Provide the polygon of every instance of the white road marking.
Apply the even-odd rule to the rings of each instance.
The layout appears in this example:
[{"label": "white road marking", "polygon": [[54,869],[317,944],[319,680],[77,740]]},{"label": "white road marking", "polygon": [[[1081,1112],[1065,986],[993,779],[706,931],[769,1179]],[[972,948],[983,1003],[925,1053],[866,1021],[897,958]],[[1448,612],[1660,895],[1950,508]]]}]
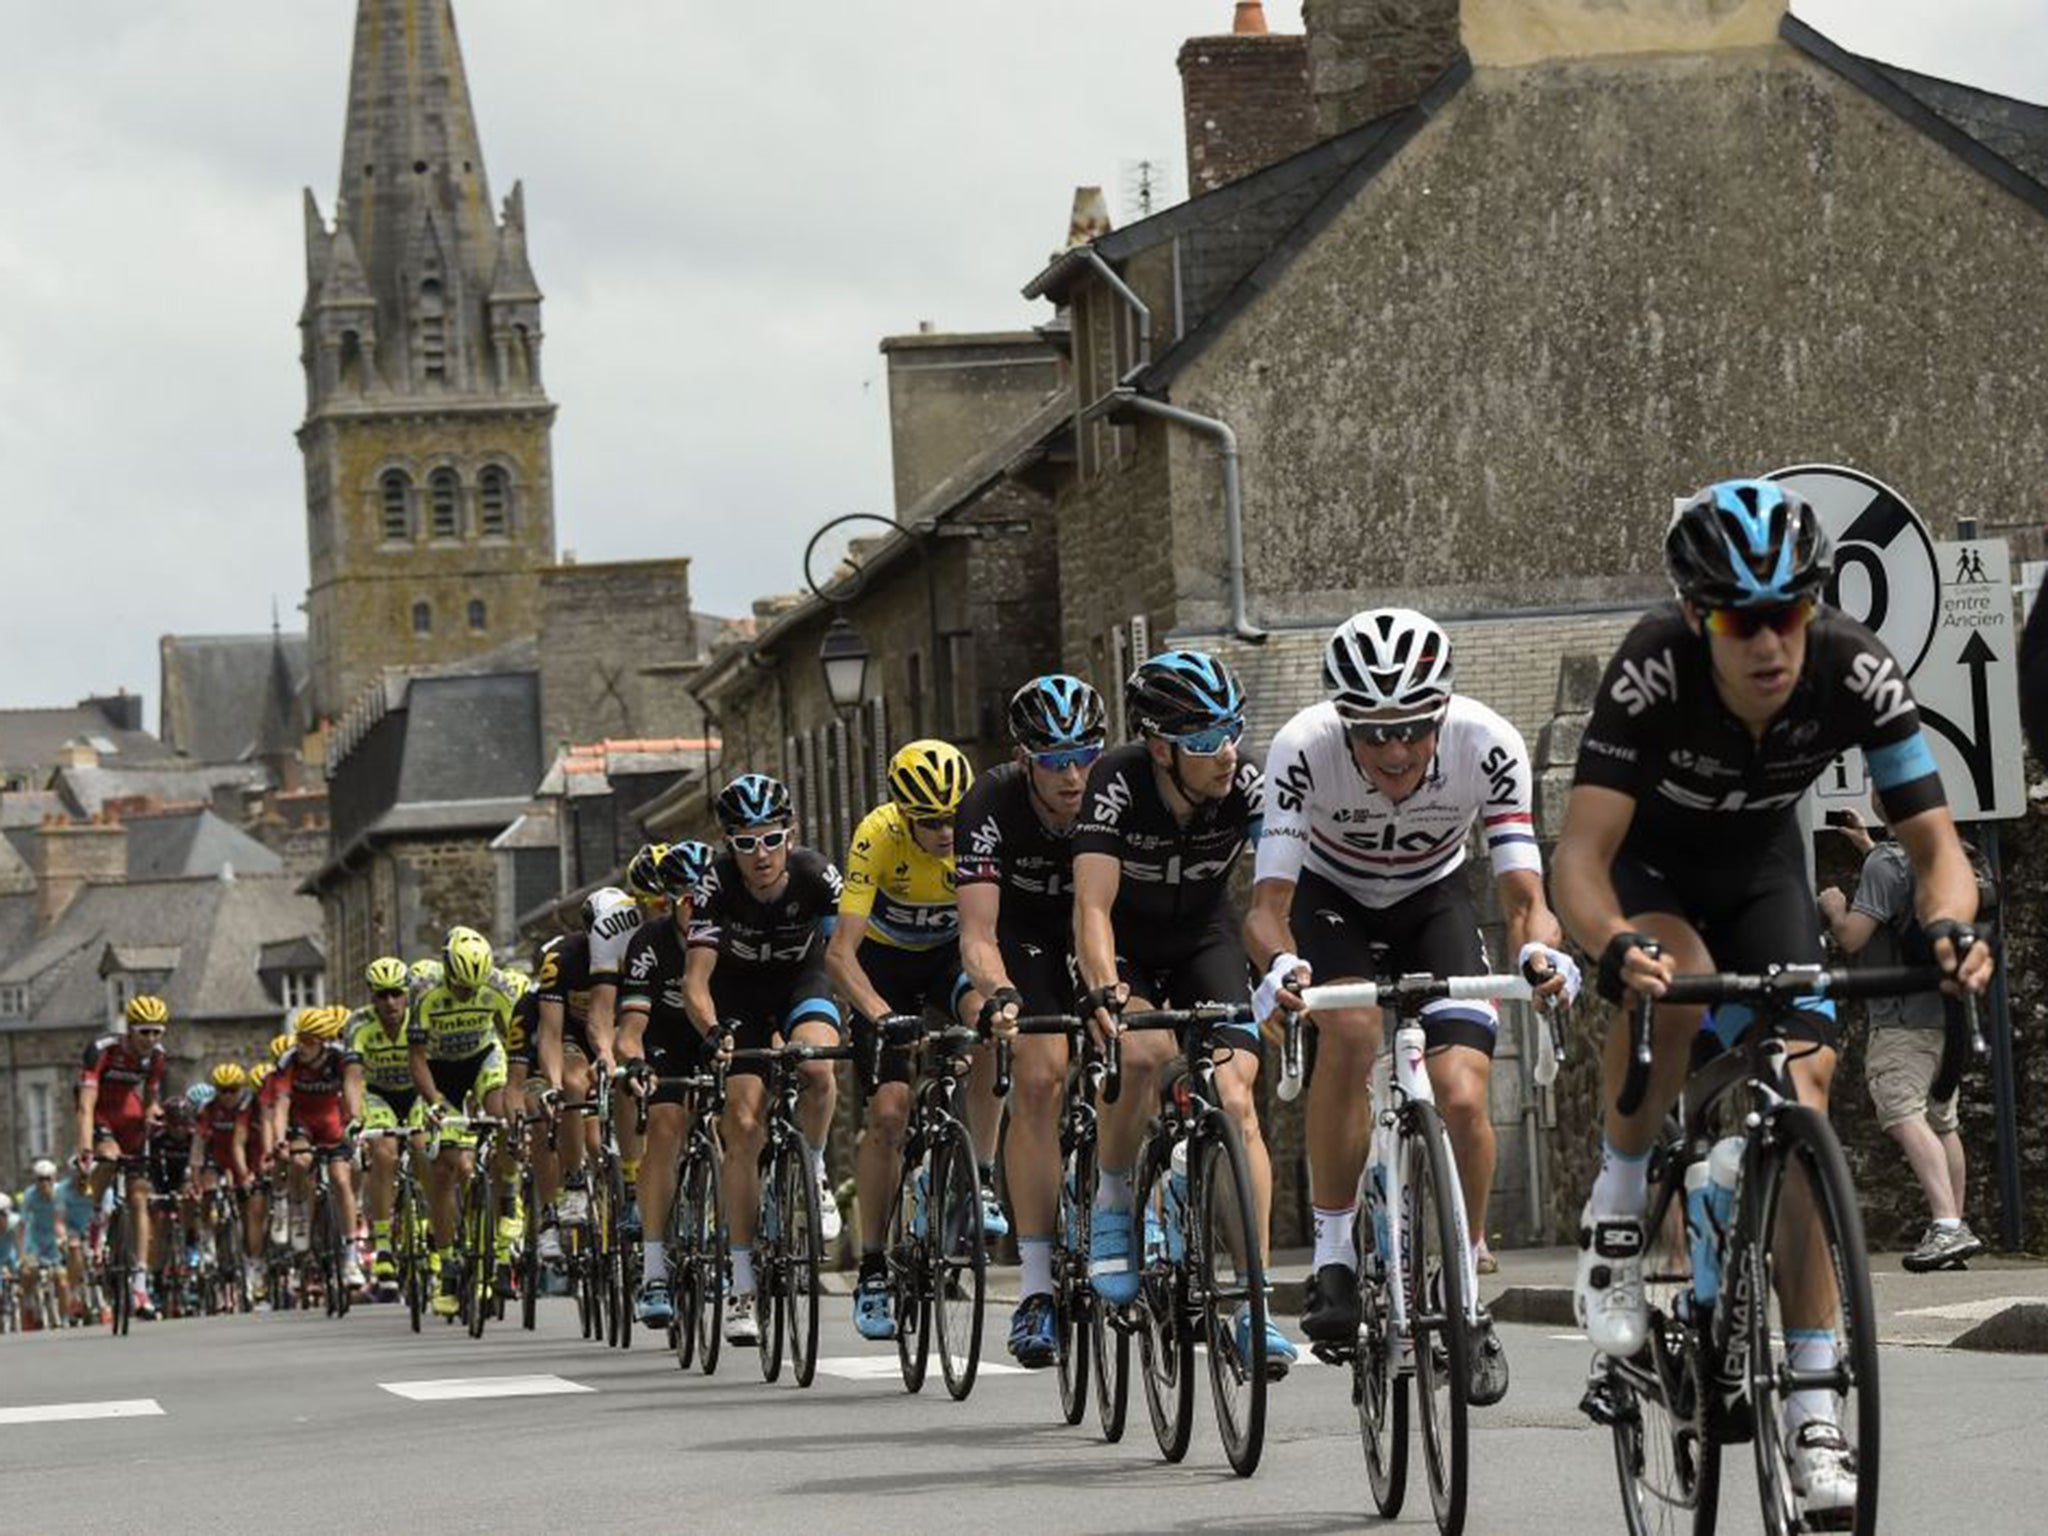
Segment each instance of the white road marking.
[{"label": "white road marking", "polygon": [[1901,1310],[1898,1315],[1905,1317],[1924,1317],[1942,1320],[1971,1322],[1984,1321],[2010,1307],[2028,1302],[2040,1302],[2040,1296],[2005,1296],[1972,1301]]},{"label": "white road marking", "polygon": [[382,1390],[410,1400],[429,1402],[594,1392],[594,1388],[551,1375],[519,1375],[502,1377],[460,1378],[378,1383]]},{"label": "white road marking", "polygon": [[1565,1333],[1552,1333],[1545,1336],[1550,1339],[1556,1341],[1579,1343],[1588,1342],[1588,1335],[1582,1332],[1567,1332]]},{"label": "white road marking", "polygon": [[[873,1354],[847,1357],[825,1357],[818,1360],[817,1369],[820,1373],[851,1381],[892,1380],[900,1378],[900,1368],[897,1358],[892,1355]],[[1023,1367],[984,1359],[979,1366],[979,1375],[1015,1375],[1029,1374]],[[940,1363],[935,1357],[929,1366],[930,1374],[935,1378],[941,1375]]]},{"label": "white road marking", "polygon": [[0,1408],[0,1425],[85,1420],[91,1419],[163,1416],[166,1412],[154,1398]]}]

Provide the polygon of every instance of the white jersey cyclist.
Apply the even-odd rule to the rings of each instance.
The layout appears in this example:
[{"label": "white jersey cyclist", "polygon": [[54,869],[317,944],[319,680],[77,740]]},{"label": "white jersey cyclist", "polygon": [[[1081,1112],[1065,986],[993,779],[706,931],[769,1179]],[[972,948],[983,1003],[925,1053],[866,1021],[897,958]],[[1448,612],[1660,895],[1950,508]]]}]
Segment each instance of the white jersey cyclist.
[{"label": "white jersey cyclist", "polygon": [[1325,700],[1296,714],[1275,737],[1266,765],[1264,825],[1256,856],[1256,878],[1297,882],[1306,869],[1367,908],[1384,909],[1461,869],[1474,823],[1481,823],[1494,874],[1542,868],[1533,822],[1530,765],[1523,738],[1513,725],[1478,700],[1453,694],[1443,719],[1435,755],[1418,789],[1396,804],[1370,782],[1353,757],[1336,704]]}]

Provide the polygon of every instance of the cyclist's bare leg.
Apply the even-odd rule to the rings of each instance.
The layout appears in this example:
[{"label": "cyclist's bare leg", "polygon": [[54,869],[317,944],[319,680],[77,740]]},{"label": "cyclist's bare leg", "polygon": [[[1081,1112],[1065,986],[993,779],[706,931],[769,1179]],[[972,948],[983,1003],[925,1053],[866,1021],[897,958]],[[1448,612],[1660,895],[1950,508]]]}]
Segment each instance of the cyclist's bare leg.
[{"label": "cyclist's bare leg", "polygon": [[355,1172],[352,1161],[348,1157],[338,1156],[329,1158],[330,1187],[335,1201],[341,1237],[344,1244],[354,1240],[359,1218],[355,1185]]},{"label": "cyclist's bare leg", "polygon": [[[1622,1116],[1615,1104],[1627,1074],[1634,993],[1627,993],[1621,1009],[1610,1019],[1602,1062],[1602,1097],[1605,1139],[1618,1151],[1631,1156],[1647,1155],[1665,1115],[1682,1090],[1689,1066],[1692,1045],[1705,1011],[1698,1007],[1658,1007],[1654,1019],[1650,1079],[1643,1101],[1633,1116]],[[1701,937],[1685,919],[1664,912],[1630,916],[1629,927],[1657,940],[1680,974],[1712,971],[1713,959]]]},{"label": "cyclist's bare leg", "polygon": [[643,1244],[656,1248],[665,1241],[676,1181],[677,1166],[687,1125],[687,1110],[680,1104],[657,1104],[650,1106],[639,1188],[643,1221]]},{"label": "cyclist's bare leg", "polygon": [[[1822,1227],[1814,1218],[1813,1194],[1802,1170],[1784,1183],[1773,1239],[1773,1251],[1786,1259],[1776,1266],[1777,1289],[1786,1327],[1817,1330],[1832,1329],[1836,1321],[1837,1295],[1833,1271],[1826,1252]],[[1789,1071],[1801,1103],[1825,1116],[1833,1077],[1838,1061],[1836,1052],[1825,1047],[1806,1055],[1797,1054],[1805,1048],[1794,1042]]]},{"label": "cyclist's bare leg", "polygon": [[1228,1046],[1216,1049],[1217,1067],[1214,1079],[1223,1107],[1238,1126],[1252,1187],[1262,1262],[1270,1250],[1270,1214],[1272,1186],[1270,1155],[1262,1133],[1256,1107],[1255,1085],[1260,1069],[1260,1057],[1255,1050],[1232,1050]]},{"label": "cyclist's bare leg", "polygon": [[865,1106],[864,1121],[856,1159],[856,1179],[863,1255],[882,1249],[911,1102],[911,1089],[907,1083],[880,1083]]},{"label": "cyclist's bare leg", "polygon": [[1061,1168],[1059,1125],[1069,1052],[1065,1035],[1020,1036],[1014,1041],[1009,1125],[1004,1147],[1005,1176],[1020,1238],[1049,1238],[1053,1231]]},{"label": "cyclist's bare leg", "polygon": [[730,1247],[751,1250],[755,1239],[760,1196],[759,1158],[765,1139],[766,1082],[751,1074],[728,1077],[726,1100],[720,1122],[720,1139],[725,1153],[721,1182]]},{"label": "cyclist's bare leg", "polygon": [[395,1137],[380,1137],[369,1143],[365,1181],[365,1193],[373,1223],[387,1227],[392,1220],[400,1143]]},{"label": "cyclist's bare leg", "polygon": [[[802,1088],[798,1109],[800,1127],[808,1148],[821,1149],[825,1146],[836,1110],[836,1079],[833,1062],[806,1062],[799,1071]],[[793,1027],[792,1036],[797,1042],[828,1048],[839,1043],[840,1035],[837,1025],[823,1019],[806,1019]]]},{"label": "cyclist's bare leg", "polygon": [[1441,1047],[1428,1055],[1427,1065],[1432,1086],[1456,1159],[1469,1237],[1476,1244],[1485,1240],[1488,1200],[1496,1163],[1496,1142],[1490,1111],[1491,1058],[1474,1047],[1453,1044]]},{"label": "cyclist's bare leg", "polygon": [[[1315,1014],[1317,1032],[1315,1065],[1308,1091],[1306,1134],[1312,1205],[1327,1212],[1347,1209],[1354,1203],[1369,1147],[1372,1127],[1371,1074],[1382,1044],[1382,1014],[1377,1008],[1331,1010]],[[1360,978],[1340,978],[1338,984]]]},{"label": "cyclist's bare leg", "polygon": [[[1169,1030],[1127,1032],[1121,1040],[1121,1093],[1117,1103],[1100,1107],[1098,1164],[1102,1169],[1130,1173],[1144,1128],[1157,1106],[1156,1081],[1160,1068],[1177,1053],[1177,1043]],[[1125,1011],[1133,1013],[1151,1011],[1156,1005],[1135,995],[1128,1000]]]},{"label": "cyclist's bare leg", "polygon": [[[557,1144],[553,1153],[544,1153],[548,1161],[542,1166],[551,1169],[550,1199],[558,1199],[561,1187],[568,1177],[582,1173],[586,1162],[587,1142],[595,1123],[594,1117],[587,1115],[570,1116],[557,1134]],[[578,1052],[565,1050],[563,1060],[563,1081],[561,1088],[564,1100],[571,1103],[588,1103],[595,1086],[590,1062]]]}]

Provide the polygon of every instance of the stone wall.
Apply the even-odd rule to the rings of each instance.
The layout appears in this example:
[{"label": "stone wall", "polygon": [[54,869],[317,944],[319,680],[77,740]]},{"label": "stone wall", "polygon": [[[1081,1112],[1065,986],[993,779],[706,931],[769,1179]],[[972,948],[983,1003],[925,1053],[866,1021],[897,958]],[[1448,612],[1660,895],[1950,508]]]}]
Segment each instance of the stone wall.
[{"label": "stone wall", "polygon": [[[1899,486],[1942,532],[1960,515],[2034,504],[2048,448],[2048,421],[2030,407],[2048,388],[2048,221],[1851,85],[1781,43],[1760,49],[1482,70],[1172,384],[1174,401],[1230,421],[1242,440],[1249,584],[1255,619],[1339,615],[1360,592],[1448,612],[1641,600],[1659,593],[1660,534],[1674,496],[1724,474],[1817,460],[1859,464]],[[1177,568],[1219,575],[1176,616],[1182,628],[1214,627],[1223,615],[1221,523],[1212,476],[1173,474],[1173,540]],[[1715,238],[1714,231],[1796,229],[1796,239]]]},{"label": "stone wall", "polygon": [[515,942],[516,934],[493,932],[498,914],[496,866],[486,839],[408,840],[377,845],[358,866],[342,871],[322,892],[331,986],[351,996],[369,959],[394,952],[409,960],[440,953],[448,928],[460,924],[478,927],[502,948]]},{"label": "stone wall", "polygon": [[702,712],[686,689],[698,657],[689,586],[689,559],[552,565],[539,574],[542,739],[548,750],[606,739],[696,738],[703,733]]},{"label": "stone wall", "polygon": [[956,334],[925,332],[883,338],[879,348],[887,360],[895,511],[900,515],[991,444],[1014,432],[1060,383],[1061,371],[1058,353],[1033,331]]},{"label": "stone wall", "polygon": [[1329,137],[1414,103],[1457,57],[1460,47],[1459,0],[1304,0],[1303,15],[1308,38],[1307,56],[1319,135]]}]

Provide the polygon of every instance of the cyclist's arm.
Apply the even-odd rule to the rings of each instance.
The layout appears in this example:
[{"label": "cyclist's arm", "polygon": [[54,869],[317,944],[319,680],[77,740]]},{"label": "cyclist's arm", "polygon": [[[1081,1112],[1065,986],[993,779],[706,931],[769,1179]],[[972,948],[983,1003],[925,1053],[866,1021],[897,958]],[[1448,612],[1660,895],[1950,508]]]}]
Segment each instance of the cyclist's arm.
[{"label": "cyclist's arm", "polygon": [[976,991],[986,998],[1005,988],[1014,989],[1004,964],[997,933],[1001,896],[1001,885],[991,882],[979,882],[959,886],[957,893],[962,965]]},{"label": "cyclist's arm", "polygon": [[77,1144],[80,1155],[89,1155],[94,1149],[93,1131],[99,1087],[96,1079],[87,1079],[80,1084],[77,1097]]},{"label": "cyclist's arm", "polygon": [[410,1068],[416,1092],[430,1105],[444,1102],[432,1076],[427,1044],[423,1038],[416,1038],[410,1042]]},{"label": "cyclist's arm", "polygon": [[1074,900],[1073,905],[1076,958],[1084,987],[1094,990],[1117,984],[1116,945],[1112,912],[1120,887],[1122,863],[1118,857],[1107,853],[1081,852],[1075,855],[1073,863]]},{"label": "cyclist's arm", "polygon": [[365,1073],[361,1062],[351,1062],[344,1067],[343,1090],[348,1120],[359,1121],[363,1118]]},{"label": "cyclist's arm", "polygon": [[850,912],[842,907],[827,946],[825,958],[828,973],[838,989],[861,1015],[872,1020],[881,1020],[893,1011],[871,983],[856,954],[869,924],[866,912]]},{"label": "cyclist's arm", "polygon": [[[1613,937],[1631,931],[1612,882],[1611,865],[1635,816],[1636,798],[1618,790],[1585,783],[1574,786],[1567,804],[1565,825],[1554,859],[1552,889],[1565,930],[1586,954],[1600,961]],[[1627,953],[1622,980],[1650,997],[1661,996],[1672,968],[1668,956],[1653,960],[1639,948]]]},{"label": "cyclist's arm", "polygon": [[617,1012],[618,988],[616,974],[600,978],[594,975],[591,979],[590,998],[586,1022],[586,1029],[594,1055],[599,1058],[610,1060],[616,1059],[617,1045]]},{"label": "cyclist's arm", "polygon": [[613,1042],[618,1060],[645,1060],[643,1037],[650,1015],[649,1008],[637,999],[628,1001],[617,1014],[618,1026]]},{"label": "cyclist's arm", "polygon": [[1295,938],[1291,929],[1291,907],[1297,884],[1291,879],[1261,877],[1257,880],[1243,922],[1244,943],[1255,970],[1263,973],[1280,954],[1297,954]]},{"label": "cyclist's arm", "polygon": [[1525,869],[1513,869],[1496,874],[1496,887],[1505,922],[1508,953],[1518,956],[1525,945],[1534,942],[1562,950],[1564,942],[1563,929],[1546,901],[1540,873]]},{"label": "cyclist's arm", "polygon": [[719,1021],[711,989],[711,979],[719,960],[719,949],[711,946],[693,946],[688,948],[685,958],[684,986],[686,1007],[693,1024],[700,1033],[708,1038],[715,1032]]},{"label": "cyclist's arm", "polygon": [[563,1080],[563,1047],[565,1020],[565,1006],[561,1001],[551,998],[542,998],[536,1005],[537,1056],[541,1072],[549,1085],[559,1088]]},{"label": "cyclist's arm", "polygon": [[[1975,874],[1963,850],[1950,812],[1944,804],[1893,823],[1894,838],[1904,847],[1914,867],[1917,911],[1923,926],[1944,919],[1970,924],[1977,916],[1977,887]],[[1974,945],[1960,967],[1959,979],[1970,991],[1981,991],[1988,985],[1995,964],[1989,943]],[[1946,953],[1947,939],[1936,940],[1937,953]]]}]

